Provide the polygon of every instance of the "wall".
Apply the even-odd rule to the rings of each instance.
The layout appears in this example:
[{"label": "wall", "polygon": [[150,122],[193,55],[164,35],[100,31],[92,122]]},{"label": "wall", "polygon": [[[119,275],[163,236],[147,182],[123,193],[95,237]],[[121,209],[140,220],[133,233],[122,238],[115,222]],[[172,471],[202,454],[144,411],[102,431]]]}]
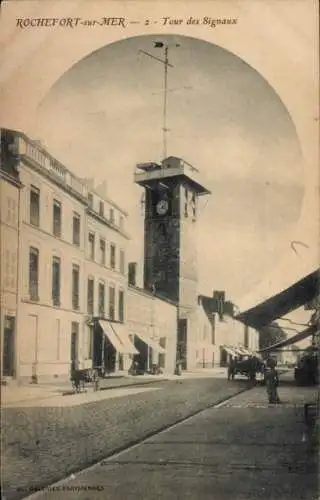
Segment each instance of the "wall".
[{"label": "wall", "polygon": [[213,343],[214,338],[214,323],[210,321],[202,306],[200,304],[197,309],[197,317],[196,336],[193,342],[190,342],[188,365],[188,369],[199,368],[212,368],[215,361],[215,347]]},{"label": "wall", "polygon": [[[95,282],[94,299],[94,315],[99,315],[98,306],[98,284],[101,279],[105,284],[105,313],[104,317],[108,317],[108,286],[112,283],[116,289],[115,320],[119,320],[118,307],[118,290],[124,290],[124,303],[126,307],[126,294],[127,282],[125,261],[124,268],[120,273],[120,248],[126,252],[128,238],[120,228],[120,213],[123,227],[125,215],[115,209],[115,228],[88,212],[86,198],[67,192],[68,186],[63,187],[55,182],[51,175],[40,165],[32,166],[28,160],[21,164],[21,180],[24,185],[21,195],[21,253],[19,273],[20,277],[20,301],[18,322],[19,342],[18,349],[19,365],[18,376],[24,378],[37,377],[69,377],[71,362],[71,338],[73,323],[78,323],[78,339],[76,349],[76,354],[80,367],[89,360],[91,338],[90,319],[87,309],[87,278],[93,276]],[[29,293],[29,247],[37,248],[39,256],[38,300],[31,300]],[[31,184],[40,190],[40,219],[39,228],[30,224],[30,190]],[[52,298],[52,257],[60,258],[60,305],[54,306]],[[79,308],[74,311],[72,301],[72,264],[78,265],[80,274],[79,285]],[[53,233],[53,200],[60,201],[62,214],[61,237],[56,237]],[[73,244],[73,213],[80,215],[80,245]],[[96,253],[94,261],[90,260],[88,234],[90,230],[96,234]],[[99,263],[99,240],[100,236],[106,241],[106,266]],[[114,270],[110,268],[110,241],[116,244],[116,266]],[[73,184],[80,192],[87,192],[75,177]],[[66,178],[72,179],[72,174],[65,171],[60,167]]]},{"label": "wall", "polygon": [[[19,338],[19,353],[20,363],[19,376],[24,377],[50,375],[68,376],[70,367],[71,331],[72,322],[79,323],[78,356],[82,357],[83,333],[83,319],[85,299],[82,285],[84,278],[84,247],[85,205],[73,197],[47,178],[26,165],[22,165],[21,172],[21,179],[24,185],[21,195],[21,252],[20,267],[21,299],[18,324]],[[30,300],[29,293],[29,247],[37,248],[39,252],[39,300],[35,302]],[[30,224],[30,185],[37,187],[40,191],[40,222],[39,227],[35,227]],[[60,306],[54,306],[52,300],[52,258],[57,256],[60,260]],[[72,264],[78,265],[80,269],[79,308],[76,312],[72,307]],[[61,238],[53,236],[53,202],[54,198],[61,203],[62,214]],[[72,225],[74,211],[80,215],[80,246],[73,245],[72,240],[73,230]]]},{"label": "wall", "polygon": [[177,330],[177,310],[175,306],[168,302],[160,299],[142,290],[129,286],[128,290],[127,305],[127,326],[130,333],[139,332],[152,339],[158,340],[162,337],[166,337],[166,345],[165,364],[164,371],[167,373],[173,373],[175,368],[176,354]]}]

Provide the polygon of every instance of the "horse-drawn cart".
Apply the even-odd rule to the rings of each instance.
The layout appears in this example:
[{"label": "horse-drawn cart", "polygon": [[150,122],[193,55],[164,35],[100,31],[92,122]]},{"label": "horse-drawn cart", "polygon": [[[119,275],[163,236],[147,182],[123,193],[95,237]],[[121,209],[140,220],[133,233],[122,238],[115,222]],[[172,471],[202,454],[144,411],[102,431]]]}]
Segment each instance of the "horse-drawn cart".
[{"label": "horse-drawn cart", "polygon": [[82,389],[84,392],[89,384],[93,385],[92,386],[94,391],[99,391],[100,383],[99,370],[92,368],[89,369],[76,369],[71,372],[71,376],[70,378],[73,388],[75,392],[80,393]]},{"label": "horse-drawn cart", "polygon": [[229,369],[231,375],[234,380],[235,374],[239,374],[243,375],[247,377],[251,380],[255,380],[258,373],[261,379],[263,378],[264,364],[262,360],[255,356],[245,356],[238,359],[234,360]]}]

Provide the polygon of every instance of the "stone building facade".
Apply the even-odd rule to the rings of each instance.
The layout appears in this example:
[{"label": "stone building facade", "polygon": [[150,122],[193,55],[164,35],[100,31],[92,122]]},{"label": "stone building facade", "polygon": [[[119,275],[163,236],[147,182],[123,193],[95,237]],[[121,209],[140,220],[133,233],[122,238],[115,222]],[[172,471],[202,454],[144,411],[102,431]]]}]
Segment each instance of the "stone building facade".
[{"label": "stone building facade", "polygon": [[[21,192],[7,181],[1,203],[6,203],[20,192],[19,210],[16,200],[10,228],[6,224],[6,233],[2,241],[17,253],[19,248],[18,285],[15,275],[8,285],[13,289],[1,294],[6,302],[5,315],[15,317],[18,308],[15,332],[15,377],[31,379],[35,382],[43,378],[68,378],[72,367],[89,367],[95,363],[94,354],[100,348],[94,345],[94,326],[99,320],[121,325],[126,321],[127,276],[126,257],[129,238],[125,230],[127,214],[103,193],[85,180],[80,179],[49,154],[41,145],[20,133],[12,132],[18,156],[19,179],[23,186]],[[129,353],[117,351],[112,360],[114,371],[119,368],[119,356],[129,358]],[[126,334],[122,327],[120,335],[125,338]],[[119,341],[123,351],[128,351]],[[19,245],[17,229],[19,225]]]},{"label": "stone building facade", "polygon": [[1,376],[12,377],[16,376],[17,354],[17,329],[19,294],[19,286],[18,275],[20,236],[19,210],[22,185],[19,179],[18,162],[19,164],[18,153],[14,135],[5,130],[1,130],[0,135],[0,253],[0,323],[1,345]]},{"label": "stone building facade", "polygon": [[139,353],[136,358],[142,368],[146,369],[150,369],[153,364],[158,365],[164,373],[173,373],[175,369],[176,359],[177,329],[177,308],[175,304],[166,299],[162,299],[145,290],[129,284],[127,303],[127,327],[133,341]]}]

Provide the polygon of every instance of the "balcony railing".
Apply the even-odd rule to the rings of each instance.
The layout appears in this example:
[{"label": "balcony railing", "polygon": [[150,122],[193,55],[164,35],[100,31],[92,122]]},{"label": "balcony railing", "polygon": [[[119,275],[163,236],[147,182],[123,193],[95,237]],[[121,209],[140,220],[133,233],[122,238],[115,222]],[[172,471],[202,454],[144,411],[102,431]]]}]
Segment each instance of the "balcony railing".
[{"label": "balcony railing", "polygon": [[19,154],[29,159],[39,167],[42,168],[58,179],[64,184],[82,196],[87,198],[87,186],[83,183],[65,167],[57,160],[53,158],[50,154],[46,152],[40,144],[38,145],[32,141],[28,141],[26,137],[19,137]]}]

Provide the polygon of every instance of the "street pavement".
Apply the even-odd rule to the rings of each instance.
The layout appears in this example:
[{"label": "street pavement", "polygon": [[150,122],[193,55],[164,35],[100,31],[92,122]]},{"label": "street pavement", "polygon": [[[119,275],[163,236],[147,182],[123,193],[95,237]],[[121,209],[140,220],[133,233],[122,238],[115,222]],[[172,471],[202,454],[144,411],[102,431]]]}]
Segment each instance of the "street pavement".
[{"label": "street pavement", "polygon": [[[224,378],[217,378],[208,375],[204,377],[178,377],[173,380],[162,380],[144,387],[118,388],[102,392],[109,397],[77,405],[42,405],[40,401],[30,401],[29,405],[3,408],[2,413],[2,432],[1,465],[3,498],[10,500],[22,498],[34,488],[44,487],[97,462],[189,416],[238,393],[248,388],[251,384],[244,380],[228,381]],[[92,498],[91,491],[86,498]],[[70,396],[76,399],[78,395]]]},{"label": "street pavement", "polygon": [[[81,396],[74,397],[74,391],[71,387],[71,383],[69,380],[61,381],[58,380],[45,383],[31,384],[24,384],[10,383],[6,386],[1,386],[1,407],[13,407],[31,405],[38,405],[39,401],[54,399],[59,402],[58,406],[65,405],[69,405],[70,400],[69,395],[74,400],[81,400]],[[145,374],[141,376],[110,376],[100,380],[100,390],[103,391],[123,387],[129,387],[153,384],[165,380],[181,380],[180,376],[168,374],[158,375],[157,376]],[[182,379],[205,377],[226,378],[227,372],[225,368],[215,367],[216,368],[203,369],[190,372],[183,372]],[[88,394],[93,391],[93,386],[89,384],[86,391],[88,399]],[[84,402],[87,400],[82,398]]]},{"label": "street pavement", "polygon": [[315,388],[296,387],[285,377],[279,392],[282,401],[281,405],[268,405],[264,386],[257,386],[230,399],[212,408],[207,409],[103,461],[96,465],[57,484],[50,490],[35,494],[31,498],[41,500],[75,499],[86,500],[142,500],[180,500],[200,498],[206,500],[248,500],[260,498],[264,500],[315,500],[319,498],[318,481],[318,453],[305,438],[305,427],[303,419],[303,405],[316,397]]}]

